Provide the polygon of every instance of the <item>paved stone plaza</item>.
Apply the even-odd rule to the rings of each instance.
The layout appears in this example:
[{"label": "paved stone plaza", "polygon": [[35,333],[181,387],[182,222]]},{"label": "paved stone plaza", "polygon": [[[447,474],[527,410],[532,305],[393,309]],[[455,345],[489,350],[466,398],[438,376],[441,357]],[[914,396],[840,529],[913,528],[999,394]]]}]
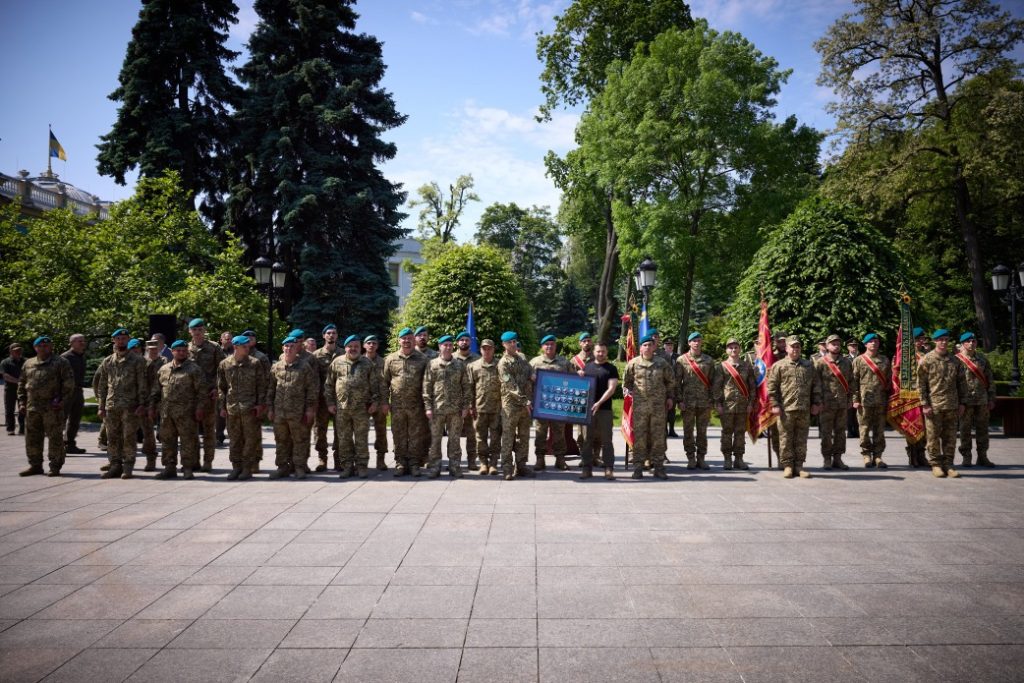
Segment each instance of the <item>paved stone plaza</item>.
[{"label": "paved stone plaza", "polygon": [[[394,479],[389,471],[365,481],[318,475],[306,480],[227,482],[224,474],[161,483],[146,472],[129,481],[100,481],[94,430],[79,441],[91,454],[70,457],[61,478],[16,476],[25,465],[22,438],[0,435],[0,680],[7,681],[376,681],[899,681],[1020,681],[1024,670],[1024,440],[992,439],[996,470],[965,469],[960,480],[935,480],[929,471],[906,469],[902,443],[890,431],[887,471],[863,470],[854,456],[850,472],[820,474],[817,439],[810,444],[813,479],[787,481],[767,469],[764,442],[753,448],[752,472],[723,472],[717,457],[710,472],[686,474],[681,440],[670,440],[671,481],[631,481],[618,462],[616,481],[578,482],[576,473],[546,472],[537,479],[508,482],[472,474],[459,481]],[[227,467],[227,450],[220,448],[216,465]]]}]

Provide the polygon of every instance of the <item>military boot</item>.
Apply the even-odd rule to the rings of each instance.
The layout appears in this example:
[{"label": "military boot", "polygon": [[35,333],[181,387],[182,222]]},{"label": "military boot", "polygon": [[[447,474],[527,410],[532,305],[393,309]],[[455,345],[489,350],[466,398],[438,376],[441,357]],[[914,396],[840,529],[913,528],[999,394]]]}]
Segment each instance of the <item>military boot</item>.
[{"label": "military boot", "polygon": [[376,462],[376,466],[379,471],[387,471],[388,467],[385,461],[385,455],[382,454],[377,456]]},{"label": "military boot", "polygon": [[40,475],[44,474],[43,466],[36,466],[34,465],[20,472],[19,471],[19,476],[25,477],[30,476],[36,475]]},{"label": "military boot", "polygon": [[318,455],[318,463],[315,468],[315,472],[322,472],[326,471],[327,467],[327,460],[326,455]]},{"label": "military boot", "polygon": [[133,465],[125,465],[121,475],[121,479],[125,480],[133,478]]},{"label": "military boot", "polygon": [[546,468],[546,455],[536,455],[536,463],[534,467],[534,471],[544,471]]},{"label": "military boot", "polygon": [[696,457],[692,454],[687,453],[687,469],[696,469],[697,467]]},{"label": "military boot", "polygon": [[59,467],[51,467],[46,473],[48,477],[59,477],[61,471]]},{"label": "military boot", "polygon": [[581,468],[581,471],[578,477],[580,480],[584,480],[592,478],[592,466],[586,465]]},{"label": "military boot", "polygon": [[516,476],[526,478],[536,478],[536,472],[529,465],[524,463],[521,467],[517,463],[516,470]]},{"label": "military boot", "polygon": [[875,466],[879,469],[887,469],[888,465],[884,461],[881,456],[876,456],[874,460]]},{"label": "military boot", "polygon": [[823,456],[823,469],[832,469],[832,456]]},{"label": "military boot", "polygon": [[944,478],[947,476],[946,473],[940,466],[934,465],[932,469],[933,476],[937,478]]},{"label": "military boot", "polygon": [[667,480],[668,476],[664,468],[659,466],[654,468],[653,476],[658,479],[663,480]]},{"label": "military boot", "polygon": [[798,476],[801,478],[807,479],[812,477],[811,473],[805,470],[802,465],[798,469]]},{"label": "military boot", "polygon": [[426,471],[426,477],[429,479],[437,479],[440,475],[440,464],[436,465],[438,466],[428,467]]},{"label": "military boot", "polygon": [[467,468],[466,466],[467,471],[471,471],[477,469],[477,459],[475,455],[467,454]]},{"label": "military boot", "polygon": [[481,461],[481,463],[478,472],[479,475],[487,475],[490,470],[490,468],[485,461]]},{"label": "military boot", "polygon": [[335,452],[333,456],[334,467],[334,471],[341,473],[344,469],[341,461],[341,457]]},{"label": "military boot", "polygon": [[463,474],[460,462],[454,462],[449,464],[449,470],[450,476],[454,479],[462,478]]},{"label": "military boot", "polygon": [[417,478],[421,477],[421,469],[418,463],[414,461],[413,464],[410,465],[409,470],[411,476]]},{"label": "military boot", "polygon": [[959,478],[960,474],[954,469],[951,467],[946,470],[947,477],[951,478]]},{"label": "military boot", "polygon": [[254,464],[250,466],[250,474],[256,474],[260,473],[261,469],[261,463],[258,459]]},{"label": "military boot", "polygon": [[745,462],[742,455],[736,455],[734,463],[734,468],[737,470],[749,470],[749,464]]},{"label": "military boot", "polygon": [[492,475],[496,475],[500,474],[498,469],[495,465],[491,465],[489,468],[489,474]]},{"label": "military boot", "polygon": [[995,467],[995,463],[988,459],[987,454],[983,454],[979,453],[977,461],[977,466],[990,467]]},{"label": "military boot", "polygon": [[561,456],[556,456],[555,461],[555,466],[557,470],[565,471],[570,469],[569,465],[565,462],[565,455]]},{"label": "military boot", "polygon": [[192,468],[184,468],[182,476],[184,480],[190,480],[194,479],[194,474]]},{"label": "military boot", "polygon": [[238,480],[243,470],[239,467],[233,467],[232,471],[227,475],[227,480]]},{"label": "military boot", "polygon": [[841,470],[845,471],[849,470],[849,466],[844,463],[840,455],[835,455],[832,460],[832,468]]},{"label": "military boot", "polygon": [[604,478],[607,480],[614,480],[614,470],[610,467],[606,467],[604,473]]},{"label": "military boot", "polygon": [[239,475],[238,476],[238,480],[248,480],[252,478],[252,471],[251,466],[243,466]]},{"label": "military boot", "polygon": [[106,479],[113,479],[120,478],[123,472],[122,466],[119,464],[111,464],[106,472],[101,475],[101,478]]},{"label": "military boot", "polygon": [[159,472],[154,476],[155,479],[159,479],[163,480],[168,479],[173,479],[177,477],[177,468],[174,466],[166,466]]},{"label": "military boot", "polygon": [[726,470],[733,470],[733,459],[731,455],[723,455],[724,462],[723,469]]},{"label": "military boot", "polygon": [[147,455],[146,458],[146,464],[143,471],[147,472],[151,472],[156,470],[156,456],[154,455],[151,456]]},{"label": "military boot", "polygon": [[213,469],[212,465],[213,461],[212,458],[207,460],[205,458],[203,465],[201,469],[204,473],[211,473]]},{"label": "military boot", "polygon": [[352,464],[348,464],[342,468],[339,474],[339,479],[346,479],[352,477],[355,473],[355,469]]},{"label": "military boot", "polygon": [[709,470],[710,466],[705,462],[705,454],[698,454],[696,457],[696,463],[698,468],[702,470]]},{"label": "military boot", "polygon": [[295,475],[296,479],[301,480],[307,478],[309,472],[308,467],[304,465],[301,465],[295,468]]},{"label": "military boot", "polygon": [[865,468],[875,468],[874,458],[872,455],[864,455],[863,458]]},{"label": "military boot", "polygon": [[634,468],[632,475],[632,479],[642,479],[644,475],[643,474],[643,469],[642,465]]},{"label": "military boot", "polygon": [[[973,457],[971,453],[962,453],[962,467],[968,467],[968,468],[973,466]],[[979,461],[980,463],[980,456]]]},{"label": "military boot", "polygon": [[408,473],[408,469],[405,461],[396,458],[396,463],[393,475],[396,478],[402,477]]},{"label": "military boot", "polygon": [[100,470],[101,472],[105,472],[109,470],[110,469],[110,465],[109,463],[102,466],[101,466]]},{"label": "military boot", "polygon": [[792,479],[794,476],[794,469],[790,466],[785,466],[783,472],[783,477],[787,479]]},{"label": "military boot", "polygon": [[277,479],[288,478],[290,474],[290,470],[285,466],[282,466],[269,473],[268,478],[271,479]]}]

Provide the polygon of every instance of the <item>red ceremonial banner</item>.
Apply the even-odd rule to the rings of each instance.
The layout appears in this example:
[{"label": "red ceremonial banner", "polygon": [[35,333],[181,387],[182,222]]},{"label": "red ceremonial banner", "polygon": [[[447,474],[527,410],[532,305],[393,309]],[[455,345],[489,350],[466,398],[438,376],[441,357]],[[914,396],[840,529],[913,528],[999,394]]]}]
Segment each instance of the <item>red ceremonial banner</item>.
[{"label": "red ceremonial banner", "polygon": [[[633,401],[632,396],[625,396],[623,400],[621,422],[621,433],[628,447],[632,449],[634,441],[633,435],[632,406]],[[631,322],[629,323],[626,344],[626,359],[627,363],[636,356],[637,351]]]},{"label": "red ceremonial banner", "polygon": [[898,329],[896,346],[897,352],[893,358],[892,377],[889,404],[887,412],[887,421],[911,443],[917,443],[924,437],[925,429],[919,391],[909,388],[903,390],[900,369],[904,364],[917,362],[913,340],[908,328],[907,338],[909,342],[904,350],[904,327],[910,324],[909,310],[906,325],[902,324]]},{"label": "red ceremonial banner", "polygon": [[778,418],[772,412],[767,390],[767,377],[774,361],[772,336],[768,321],[768,309],[767,302],[762,300],[757,342],[755,347],[756,357],[754,362],[757,384],[754,410],[748,414],[748,433],[754,443],[762,432],[775,424]]}]

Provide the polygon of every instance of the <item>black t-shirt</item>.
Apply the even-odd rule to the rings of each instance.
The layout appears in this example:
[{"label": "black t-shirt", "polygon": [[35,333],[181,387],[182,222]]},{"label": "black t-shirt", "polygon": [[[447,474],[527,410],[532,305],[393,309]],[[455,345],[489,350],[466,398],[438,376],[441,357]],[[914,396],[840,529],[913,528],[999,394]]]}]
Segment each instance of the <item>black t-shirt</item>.
[{"label": "black t-shirt", "polygon": [[[584,375],[594,377],[596,381],[595,402],[607,391],[609,380],[613,378],[619,380],[619,375],[617,367],[610,362],[600,364],[595,361],[591,361],[584,366]],[[611,399],[599,405],[599,410],[604,411],[612,411]]]}]

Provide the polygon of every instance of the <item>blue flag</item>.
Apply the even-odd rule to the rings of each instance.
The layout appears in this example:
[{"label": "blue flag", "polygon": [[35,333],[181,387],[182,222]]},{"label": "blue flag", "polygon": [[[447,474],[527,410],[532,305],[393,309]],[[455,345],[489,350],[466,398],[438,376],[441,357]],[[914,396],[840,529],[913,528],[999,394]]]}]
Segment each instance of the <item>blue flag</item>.
[{"label": "blue flag", "polygon": [[647,309],[646,302],[644,302],[642,308],[640,320],[638,326],[638,337],[642,338],[648,334],[649,328],[648,314]]},{"label": "blue flag", "polygon": [[479,353],[479,348],[473,310],[473,303],[471,299],[469,303],[465,328],[471,339],[470,350],[474,353]]}]

